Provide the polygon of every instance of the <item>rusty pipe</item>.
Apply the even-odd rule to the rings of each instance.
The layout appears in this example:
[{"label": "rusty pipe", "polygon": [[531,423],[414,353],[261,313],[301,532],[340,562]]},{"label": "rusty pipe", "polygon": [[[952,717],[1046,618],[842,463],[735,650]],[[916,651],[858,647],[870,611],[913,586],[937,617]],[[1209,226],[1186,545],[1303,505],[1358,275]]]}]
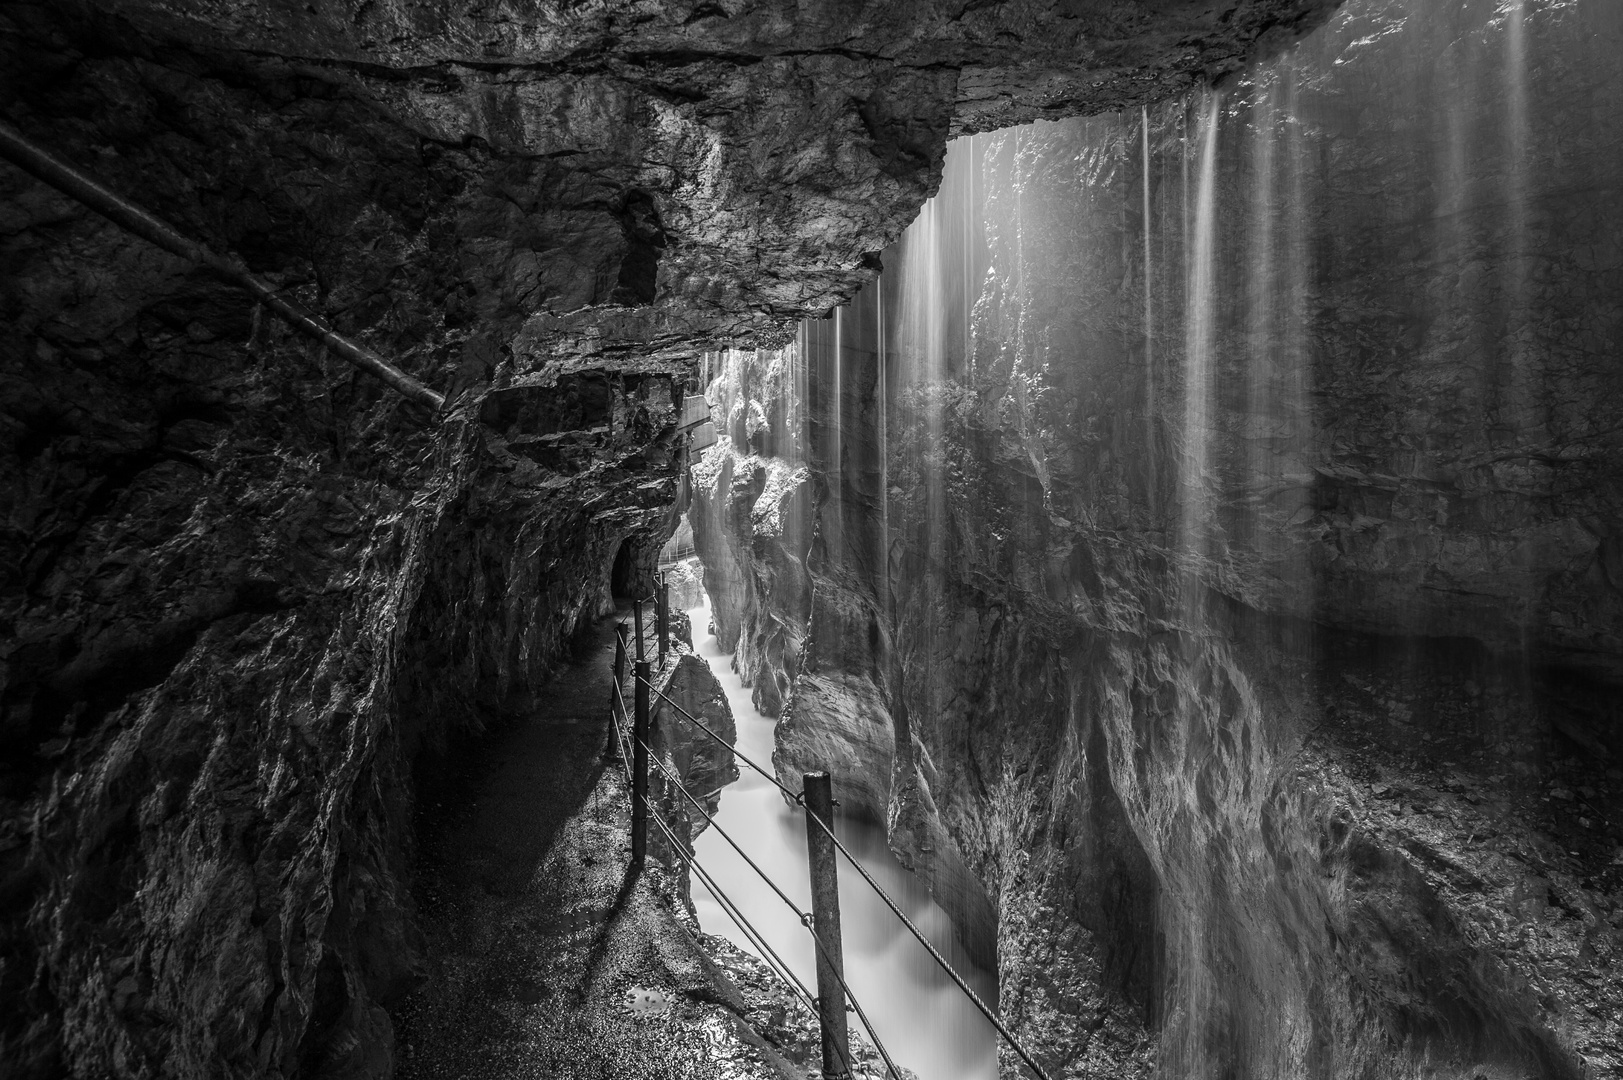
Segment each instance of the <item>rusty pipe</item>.
[{"label": "rusty pipe", "polygon": [[270,284],[250,271],[238,258],[220,254],[186,236],[149,211],[109,189],[73,165],[42,148],[5,122],[0,121],[0,155],[20,168],[112,221],[118,226],[194,264],[205,267],[222,279],[243,289],[287,321],[298,332],[318,341],[349,363],[386,384],[405,397],[438,410],[444,406],[445,397],[409,375],[372,350],[341,335],[301,305],[280,296]]}]

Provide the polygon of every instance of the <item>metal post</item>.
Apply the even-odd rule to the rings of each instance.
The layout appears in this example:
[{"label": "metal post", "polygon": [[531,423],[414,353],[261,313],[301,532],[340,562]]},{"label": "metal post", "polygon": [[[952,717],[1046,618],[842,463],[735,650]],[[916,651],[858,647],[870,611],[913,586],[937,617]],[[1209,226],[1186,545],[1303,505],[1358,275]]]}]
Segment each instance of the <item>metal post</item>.
[{"label": "metal post", "polygon": [[649,683],[651,672],[649,663],[639,659],[635,666],[635,710],[633,732],[632,805],[632,866],[639,871],[645,859],[648,809],[648,758],[647,747],[650,724],[650,696]]},{"label": "metal post", "polygon": [[663,576],[659,580],[657,591],[658,658],[661,668],[665,664],[667,653],[670,628],[668,586]]},{"label": "metal post", "polygon": [[814,821],[813,816],[833,829],[833,805],[831,779],[827,772],[811,772],[803,775],[803,792],[808,815],[807,830],[814,930],[823,947],[815,948],[818,1009],[822,1035],[823,1077],[849,1077],[845,1062],[850,1058],[844,993],[842,987],[843,963],[835,846],[829,834]]},{"label": "metal post", "polygon": [[633,609],[634,621],[635,655],[637,662],[641,663],[645,658],[644,630],[642,609],[643,601],[639,599],[634,602]]}]

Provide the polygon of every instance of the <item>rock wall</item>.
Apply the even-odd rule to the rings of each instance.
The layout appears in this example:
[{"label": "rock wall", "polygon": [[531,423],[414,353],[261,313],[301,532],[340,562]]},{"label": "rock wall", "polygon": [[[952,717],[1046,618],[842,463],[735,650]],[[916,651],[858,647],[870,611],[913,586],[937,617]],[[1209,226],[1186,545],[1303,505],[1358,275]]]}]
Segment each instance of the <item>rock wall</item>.
[{"label": "rock wall", "polygon": [[[695,532],[705,559],[743,587],[710,584],[719,624],[738,628],[740,664],[782,704],[780,755],[795,770],[831,760],[972,936],[979,920],[953,868],[961,859],[986,888],[994,918],[1003,1009],[1059,1075],[1368,1076],[1582,1076],[1617,1068],[1623,1049],[1617,1017],[1623,787],[1615,697],[1623,622],[1610,568],[1623,465],[1616,429],[1618,364],[1618,12],[1597,3],[1435,6],[1366,0],[1279,62],[1182,106],[1022,128],[975,141],[974,235],[945,245],[975,281],[969,349],[947,343],[925,385],[909,379],[909,239],[886,253],[887,281],[848,312],[836,335],[813,323],[786,355],[732,354],[713,395],[736,417],[774,417],[769,363],[799,368],[810,389],[798,455],[773,464],[762,431],[734,432],[695,475]],[[763,530],[748,477],[804,465],[805,525]],[[797,641],[792,663],[775,660],[770,641]]]},{"label": "rock wall", "polygon": [[14,3],[0,13],[0,107],[6,122],[255,272],[452,399],[441,417],[404,404],[198,270],[131,237],[8,164],[0,165],[0,467],[5,523],[0,548],[0,1056],[13,1076],[384,1076],[391,1070],[388,1010],[419,970],[407,895],[413,770],[433,769],[431,749],[522,712],[581,623],[643,585],[675,517],[684,451],[673,426],[701,347],[782,329],[850,294],[936,183],[948,133],[1158,97],[1235,68],[1319,19],[1329,0],[1204,4],[1089,3],[941,10],[925,4],[528,5],[131,2]]}]

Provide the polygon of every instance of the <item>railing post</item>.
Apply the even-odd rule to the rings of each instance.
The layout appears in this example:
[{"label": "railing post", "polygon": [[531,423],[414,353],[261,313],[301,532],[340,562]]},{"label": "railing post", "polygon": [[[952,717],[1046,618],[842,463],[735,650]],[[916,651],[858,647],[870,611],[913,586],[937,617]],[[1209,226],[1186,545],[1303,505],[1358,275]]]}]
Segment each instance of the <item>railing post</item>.
[{"label": "railing post", "polygon": [[635,710],[633,732],[632,803],[632,867],[639,871],[643,865],[646,852],[648,803],[648,746],[650,721],[650,696],[649,683],[651,672],[649,663],[639,659],[635,666]]},{"label": "railing post", "polygon": [[642,608],[644,603],[640,599],[635,601],[633,605],[635,648],[635,659],[640,663],[645,660],[644,629]]},{"label": "railing post", "polygon": [[658,584],[657,595],[658,659],[661,667],[665,665],[668,649],[668,642],[670,629],[668,584],[662,574]]},{"label": "railing post", "polygon": [[843,986],[843,961],[835,848],[831,836],[814,821],[813,816],[832,829],[834,824],[831,779],[827,772],[811,772],[803,775],[803,790],[807,814],[808,855],[811,883],[813,928],[823,947],[815,948],[818,1007],[822,1036],[823,1077],[848,1077],[849,1043]]}]

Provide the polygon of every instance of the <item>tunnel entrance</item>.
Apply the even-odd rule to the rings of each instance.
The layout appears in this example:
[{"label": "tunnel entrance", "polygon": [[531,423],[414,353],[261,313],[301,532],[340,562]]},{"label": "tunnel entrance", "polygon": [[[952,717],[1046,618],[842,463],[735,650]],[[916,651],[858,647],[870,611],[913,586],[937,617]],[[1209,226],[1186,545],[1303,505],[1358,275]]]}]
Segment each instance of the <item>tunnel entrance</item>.
[{"label": "tunnel entrance", "polygon": [[612,565],[610,576],[610,595],[617,600],[631,600],[636,596],[637,567],[635,555],[635,538],[628,537],[621,542]]}]

